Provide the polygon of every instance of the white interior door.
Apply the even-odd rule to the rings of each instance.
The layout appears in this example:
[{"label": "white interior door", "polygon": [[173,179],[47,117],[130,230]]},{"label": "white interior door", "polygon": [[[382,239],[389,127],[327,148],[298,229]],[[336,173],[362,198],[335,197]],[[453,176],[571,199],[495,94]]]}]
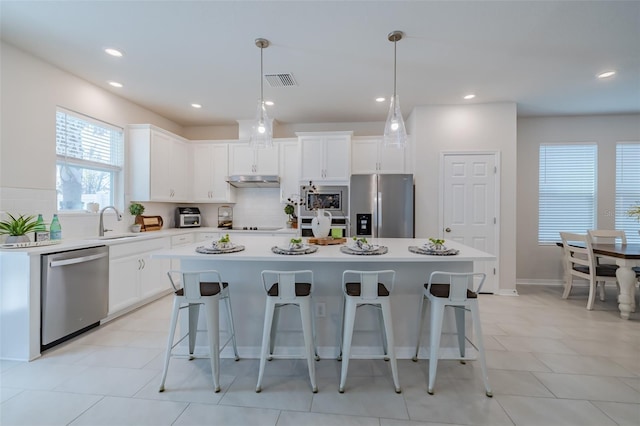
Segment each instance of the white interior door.
[{"label": "white interior door", "polygon": [[[443,153],[441,170],[443,175],[441,180],[442,184],[441,192],[442,196],[441,229],[445,240],[450,239],[461,243],[498,256],[499,232],[498,220],[499,204],[498,153]],[[475,262],[473,271],[486,273],[487,277],[482,289],[482,293],[497,293],[499,288],[498,281],[498,261],[493,262]]]}]

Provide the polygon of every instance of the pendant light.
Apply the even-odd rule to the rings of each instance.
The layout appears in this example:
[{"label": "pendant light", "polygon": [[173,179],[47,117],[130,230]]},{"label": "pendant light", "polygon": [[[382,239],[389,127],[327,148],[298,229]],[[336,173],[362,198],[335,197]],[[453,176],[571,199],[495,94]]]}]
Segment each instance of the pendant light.
[{"label": "pendant light", "polygon": [[257,107],[256,118],[252,128],[250,140],[250,146],[253,148],[273,148],[273,134],[272,121],[268,116],[264,102],[263,91],[263,50],[269,46],[269,41],[262,38],[255,39],[256,46],[260,48],[260,100]]},{"label": "pendant light", "polygon": [[393,95],[391,99],[389,111],[384,131],[384,147],[395,147],[403,150],[407,141],[407,135],[404,122],[402,115],[396,90],[396,48],[397,42],[401,40],[404,34],[400,31],[394,31],[388,34],[388,40],[394,43],[394,82]]}]

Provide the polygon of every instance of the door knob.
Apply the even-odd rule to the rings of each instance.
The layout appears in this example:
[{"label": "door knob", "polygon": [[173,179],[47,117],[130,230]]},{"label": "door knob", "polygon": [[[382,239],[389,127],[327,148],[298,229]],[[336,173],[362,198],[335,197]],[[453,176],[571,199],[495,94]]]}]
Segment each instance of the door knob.
[{"label": "door knob", "polygon": [[445,230],[445,232],[449,233],[450,231],[451,233],[451,230],[448,226]]}]

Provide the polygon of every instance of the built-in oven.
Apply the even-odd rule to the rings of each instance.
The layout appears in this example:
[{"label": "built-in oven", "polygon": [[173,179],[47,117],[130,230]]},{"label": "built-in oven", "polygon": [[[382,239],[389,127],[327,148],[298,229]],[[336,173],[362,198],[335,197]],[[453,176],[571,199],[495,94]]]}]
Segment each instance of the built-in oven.
[{"label": "built-in oven", "polygon": [[316,216],[318,208],[330,213],[332,217],[329,235],[345,237],[349,235],[348,223],[349,219],[349,187],[340,185],[330,186],[318,185],[301,187],[300,226],[302,237],[313,237],[312,226],[312,220]]},{"label": "built-in oven", "polygon": [[335,217],[349,218],[348,206],[349,200],[348,186],[323,186],[317,185],[312,187],[306,186],[302,186],[300,192],[302,200],[300,216],[305,217],[314,217],[317,209],[323,209]]},{"label": "built-in oven", "polygon": [[[338,237],[347,237],[349,233],[348,226],[348,217],[336,217],[332,216],[331,223],[330,231],[328,236]],[[312,223],[313,217],[301,217],[301,225],[300,223],[301,235],[303,237],[313,237],[312,227]]]}]

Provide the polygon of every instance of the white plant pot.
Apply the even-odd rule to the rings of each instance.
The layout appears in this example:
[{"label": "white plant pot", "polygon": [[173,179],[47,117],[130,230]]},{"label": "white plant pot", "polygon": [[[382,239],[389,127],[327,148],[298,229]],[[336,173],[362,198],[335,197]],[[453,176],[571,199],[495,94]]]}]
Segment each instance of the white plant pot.
[{"label": "white plant pot", "polygon": [[327,237],[329,233],[331,225],[332,220],[332,216],[330,212],[328,212],[323,209],[318,209],[316,217],[313,218],[311,224],[312,230],[314,237],[318,238]]}]

